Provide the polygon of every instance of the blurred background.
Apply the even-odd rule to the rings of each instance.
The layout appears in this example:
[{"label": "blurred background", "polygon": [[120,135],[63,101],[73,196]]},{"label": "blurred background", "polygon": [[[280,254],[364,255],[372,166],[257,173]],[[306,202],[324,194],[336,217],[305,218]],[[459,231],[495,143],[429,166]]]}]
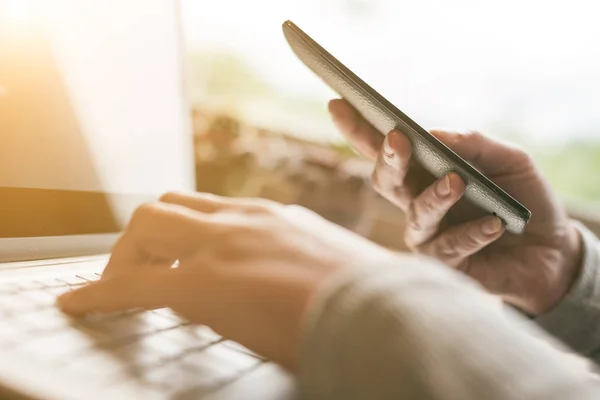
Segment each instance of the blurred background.
[{"label": "blurred background", "polygon": [[232,196],[263,196],[287,203],[299,203],[314,209],[328,218],[384,244],[402,249],[400,230],[403,216],[369,189],[370,164],[355,155],[333,127],[325,107],[334,94],[293,56],[282,36],[280,26],[285,19],[291,19],[384,96],[426,128],[473,129],[518,143],[531,152],[572,212],[596,218],[600,213],[600,47],[596,44],[600,34],[595,1],[506,0],[498,3],[473,0],[222,0],[216,1],[182,0],[188,92],[194,109],[198,189]]}]

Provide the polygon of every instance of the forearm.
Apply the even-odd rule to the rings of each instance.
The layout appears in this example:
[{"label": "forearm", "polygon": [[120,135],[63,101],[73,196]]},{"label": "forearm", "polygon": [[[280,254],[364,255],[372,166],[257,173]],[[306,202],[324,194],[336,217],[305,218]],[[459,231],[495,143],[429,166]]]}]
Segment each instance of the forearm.
[{"label": "forearm", "polygon": [[593,360],[600,365],[600,241],[590,232],[579,224],[584,246],[584,254],[581,269],[578,277],[567,296],[554,309],[535,320],[537,324],[549,333],[562,341],[568,346],[578,353]]},{"label": "forearm", "polygon": [[574,369],[563,352],[549,344],[541,332],[529,333],[498,305],[468,280],[428,260],[407,257],[399,259],[399,265],[338,274],[322,289],[309,315],[300,374],[301,387],[309,399],[413,398],[438,400],[455,399],[487,399],[491,400],[520,399],[589,399],[600,394],[593,377],[581,363]]}]

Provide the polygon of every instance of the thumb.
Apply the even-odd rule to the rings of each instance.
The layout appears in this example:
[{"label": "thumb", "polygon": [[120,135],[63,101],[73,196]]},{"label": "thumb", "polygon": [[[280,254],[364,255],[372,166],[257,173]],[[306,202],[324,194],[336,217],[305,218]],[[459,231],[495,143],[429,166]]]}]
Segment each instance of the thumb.
[{"label": "thumb", "polygon": [[468,162],[480,170],[484,173],[493,175],[510,174],[523,171],[532,165],[529,155],[523,150],[518,147],[499,140],[487,137],[477,132],[461,133],[453,131],[441,130],[435,129],[430,133]]},{"label": "thumb", "polygon": [[176,270],[172,269],[166,270],[157,268],[133,273],[126,273],[117,275],[93,283],[87,286],[63,294],[57,298],[57,305],[65,313],[74,316],[82,316],[93,313],[109,313],[139,308],[144,309],[155,309],[165,307],[178,292],[178,275]]}]

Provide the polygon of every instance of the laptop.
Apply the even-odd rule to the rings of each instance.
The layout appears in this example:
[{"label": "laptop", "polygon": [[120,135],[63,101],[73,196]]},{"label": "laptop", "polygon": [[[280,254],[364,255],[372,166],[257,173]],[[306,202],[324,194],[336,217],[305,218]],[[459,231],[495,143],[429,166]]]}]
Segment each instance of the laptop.
[{"label": "laptop", "polygon": [[19,0],[0,0],[0,398],[37,399],[281,399],[294,398],[294,379],[276,365],[205,326],[191,324],[169,310],[132,311],[78,320],[63,315],[55,306],[55,296],[99,279],[106,262],[108,253],[135,208],[169,190],[194,190],[194,169],[190,115],[183,93],[178,4],[171,0],[57,0],[50,2]]}]

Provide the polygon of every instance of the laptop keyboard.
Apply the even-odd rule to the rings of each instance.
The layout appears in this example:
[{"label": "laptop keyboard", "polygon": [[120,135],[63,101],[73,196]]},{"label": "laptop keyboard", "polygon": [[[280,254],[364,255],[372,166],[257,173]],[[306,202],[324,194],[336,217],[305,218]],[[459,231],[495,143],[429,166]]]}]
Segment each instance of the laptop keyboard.
[{"label": "laptop keyboard", "polygon": [[72,319],[62,313],[55,305],[57,295],[100,279],[100,274],[87,273],[26,281],[0,286],[0,350],[16,351],[45,363],[50,367],[95,382],[99,387],[114,386],[133,380],[165,398],[195,398],[218,389],[242,376],[260,365],[265,360],[245,348],[218,335],[208,327],[190,324],[168,309],[149,311],[131,311],[101,316],[91,316],[85,319]]}]

